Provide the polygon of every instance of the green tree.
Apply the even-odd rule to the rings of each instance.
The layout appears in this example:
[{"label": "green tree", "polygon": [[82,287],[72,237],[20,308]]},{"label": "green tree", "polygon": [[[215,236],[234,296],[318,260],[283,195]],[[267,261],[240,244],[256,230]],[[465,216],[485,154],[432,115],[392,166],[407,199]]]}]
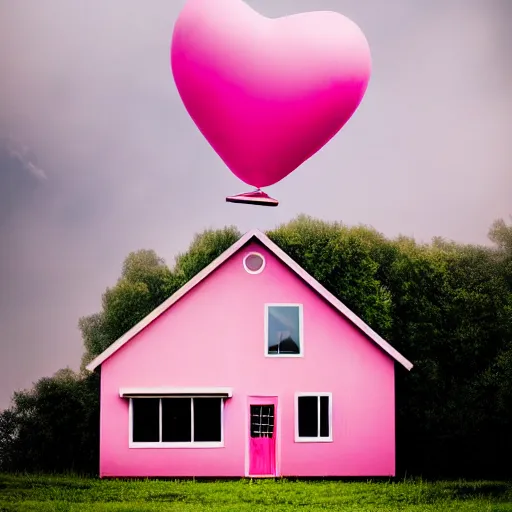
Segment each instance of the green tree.
[{"label": "green tree", "polygon": [[67,368],[56,373],[53,377],[40,379],[31,390],[14,393],[12,408],[0,413],[0,469],[4,471],[72,471],[97,472],[99,428],[99,378],[95,373],[83,378]]},{"label": "green tree", "polygon": [[235,226],[230,226],[225,228],[217,230],[208,229],[194,236],[193,240],[186,253],[180,253],[176,258],[174,273],[176,279],[180,286],[184,285],[188,281],[207,266],[238,240],[242,235]]},{"label": "green tree", "polygon": [[332,293],[363,319],[375,330],[385,336],[390,330],[392,323],[391,311],[392,307],[390,292],[378,281],[379,265],[372,256],[369,240],[373,237],[378,238],[376,233],[365,228],[351,229],[339,223],[329,223],[317,220],[302,214],[296,219],[267,233],[270,239]]},{"label": "green tree", "polygon": [[[502,251],[511,256],[512,256],[512,225],[507,225],[504,219],[496,219],[489,230],[488,236],[491,241]],[[512,215],[510,218],[512,219]]]},{"label": "green tree", "polygon": [[102,352],[116,340],[147,315],[173,293],[180,285],[164,261],[153,250],[139,250],[128,255],[123,264],[121,275],[115,286],[106,290],[102,298],[102,311],[79,319],[79,327],[81,331],[85,350],[82,360],[82,370],[95,357]]}]

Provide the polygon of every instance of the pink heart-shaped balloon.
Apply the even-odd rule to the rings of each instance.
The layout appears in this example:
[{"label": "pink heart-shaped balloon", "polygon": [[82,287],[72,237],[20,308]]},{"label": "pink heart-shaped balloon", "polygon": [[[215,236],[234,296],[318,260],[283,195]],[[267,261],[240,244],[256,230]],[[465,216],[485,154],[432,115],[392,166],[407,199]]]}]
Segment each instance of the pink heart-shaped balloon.
[{"label": "pink heart-shaped balloon", "polygon": [[371,70],[370,50],[365,36],[356,24],[337,12],[312,12],[271,19],[261,16],[241,0],[188,0],[175,24],[171,47],[171,65],[175,83],[187,111],[203,135],[233,173],[245,183],[258,187],[268,186],[280,181],[325,145],[346,123],[360,104],[367,87]]}]

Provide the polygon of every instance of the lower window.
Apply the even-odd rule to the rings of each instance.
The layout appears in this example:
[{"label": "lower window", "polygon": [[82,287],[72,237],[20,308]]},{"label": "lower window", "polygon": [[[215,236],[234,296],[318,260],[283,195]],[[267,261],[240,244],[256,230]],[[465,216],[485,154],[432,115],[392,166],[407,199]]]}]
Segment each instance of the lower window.
[{"label": "lower window", "polygon": [[135,447],[150,445],[156,445],[173,447],[184,445],[209,447],[214,446],[222,446],[223,438],[223,399],[219,397],[175,397],[170,398],[132,398],[130,402],[131,412],[131,445]]},{"label": "lower window", "polygon": [[298,393],[296,396],[295,438],[296,442],[327,442],[332,441],[332,393]]}]

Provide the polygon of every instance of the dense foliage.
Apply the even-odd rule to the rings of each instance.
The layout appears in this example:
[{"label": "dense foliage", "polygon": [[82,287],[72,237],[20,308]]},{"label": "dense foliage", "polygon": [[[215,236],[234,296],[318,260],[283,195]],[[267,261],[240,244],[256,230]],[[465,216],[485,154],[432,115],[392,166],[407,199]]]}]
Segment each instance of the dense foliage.
[{"label": "dense foliage", "polygon": [[[404,236],[391,241],[368,226],[349,227],[336,223],[328,223],[302,216],[268,233],[274,242],[416,365],[410,373],[397,365],[397,462],[399,472],[434,477],[511,477],[512,444],[509,440],[512,429],[512,227],[501,220],[494,223],[488,235],[495,247],[464,245],[437,238],[429,244],[420,244]],[[80,374],[63,370],[54,377],[40,380],[32,390],[15,394],[12,407],[0,414],[0,468],[7,470],[77,470],[95,472],[97,468],[99,375],[85,372],[83,366]],[[178,256],[172,270],[152,251],[138,251],[127,256],[118,283],[104,293],[102,311],[79,320],[85,348],[82,364],[86,364],[237,240],[240,234],[235,227],[211,230],[196,236],[187,252]]]}]

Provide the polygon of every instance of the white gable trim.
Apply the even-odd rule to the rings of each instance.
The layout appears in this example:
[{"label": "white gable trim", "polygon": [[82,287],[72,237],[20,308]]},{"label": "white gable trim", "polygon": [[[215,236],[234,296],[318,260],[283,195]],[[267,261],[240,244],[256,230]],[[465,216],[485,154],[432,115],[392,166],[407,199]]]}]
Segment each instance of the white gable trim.
[{"label": "white gable trim", "polygon": [[324,287],[309,274],[264,234],[258,231],[255,235],[263,244],[283,262],[297,274],[321,296],[339,311],[393,358],[404,366],[408,370],[412,369],[413,365],[380,336],[376,332]]},{"label": "white gable trim", "polygon": [[404,366],[408,371],[414,366],[374,331],[361,319],[326,289],[274,243],[263,233],[257,229],[253,229],[244,235],[228,249],[197,274],[181,288],[111,345],[86,366],[87,370],[92,371],[100,365],[107,359],[191,290],[253,238],[255,238],[265,247],[299,276],[322,297],[347,318],[389,355]]},{"label": "white gable trim", "polygon": [[243,236],[223,253],[197,274],[178,290],[122,336],[86,366],[86,369],[93,371],[96,367],[100,365],[127,342],[136,335],[157,318],[211,273],[235,253],[253,237],[255,231],[250,231]]}]

